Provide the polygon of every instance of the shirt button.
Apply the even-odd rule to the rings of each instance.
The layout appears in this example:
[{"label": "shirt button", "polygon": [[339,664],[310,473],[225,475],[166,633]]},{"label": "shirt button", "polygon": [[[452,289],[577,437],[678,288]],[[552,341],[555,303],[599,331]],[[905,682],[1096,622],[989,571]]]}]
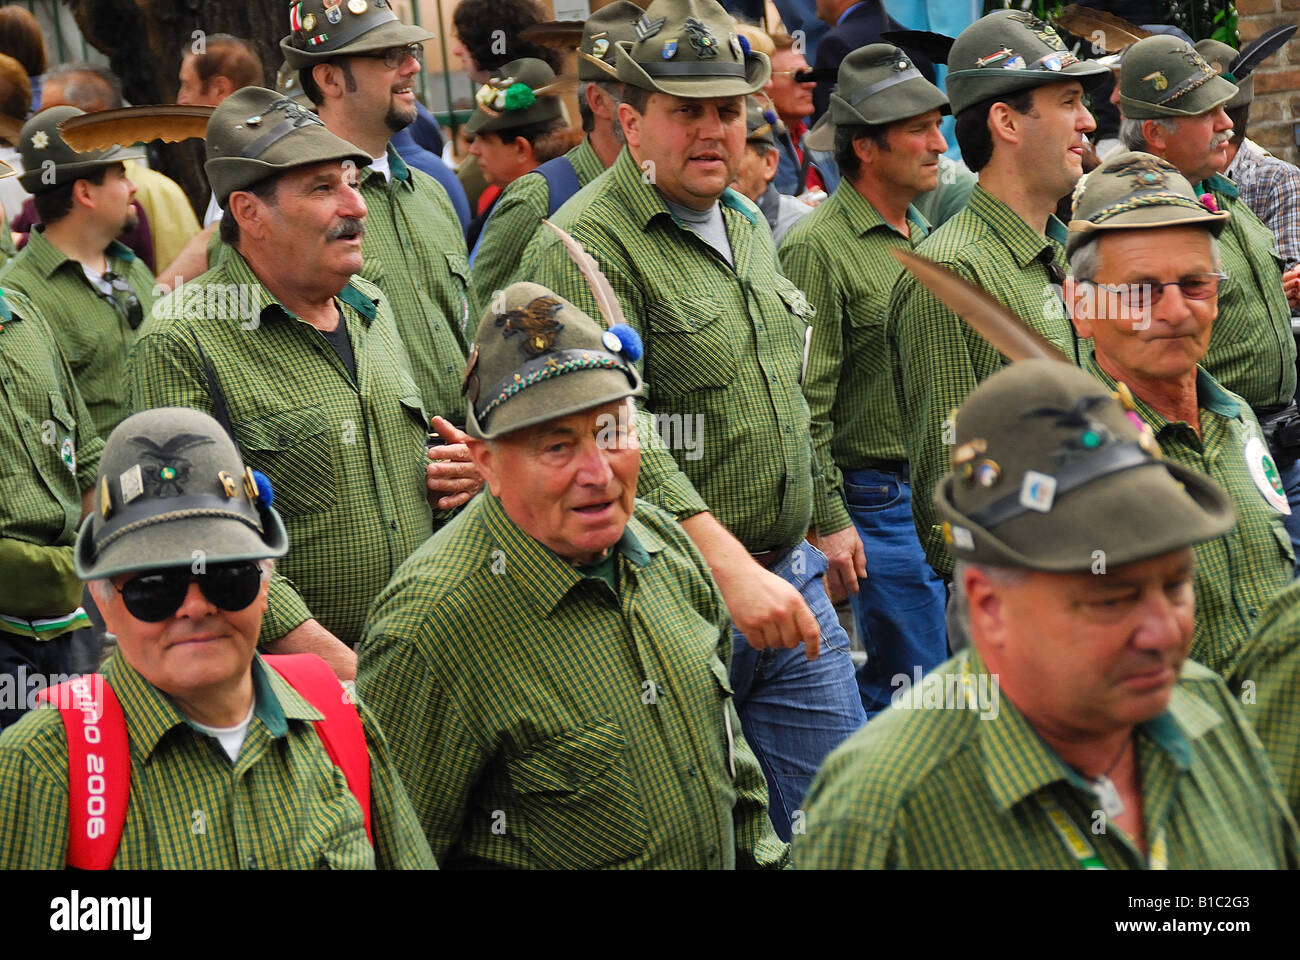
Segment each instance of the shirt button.
[{"label": "shirt button", "polygon": [[252,855],[248,855],[245,860],[245,867],[248,869],[256,869],[257,865],[256,858]]},{"label": "shirt button", "polygon": [[689,776],[694,777],[698,774],[696,768],[693,764],[689,764],[687,768],[687,772]]},{"label": "shirt button", "polygon": [[1258,609],[1254,607],[1250,607],[1248,610],[1248,615],[1252,618],[1256,618],[1259,614]]},{"label": "shirt button", "polygon": [[711,845],[708,850],[708,857],[711,859],[716,859],[718,855],[718,851],[717,847]]},{"label": "shirt button", "polygon": [[398,528],[397,522],[394,520],[390,521],[390,526],[392,530],[396,531]]}]

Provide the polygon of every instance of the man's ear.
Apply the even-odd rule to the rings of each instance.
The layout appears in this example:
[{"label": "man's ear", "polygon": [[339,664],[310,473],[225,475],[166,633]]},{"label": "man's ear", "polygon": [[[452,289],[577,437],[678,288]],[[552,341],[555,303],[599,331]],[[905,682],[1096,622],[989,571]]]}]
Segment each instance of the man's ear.
[{"label": "man's ear", "polygon": [[240,227],[241,240],[245,238],[259,240],[266,236],[265,204],[249,191],[237,190],[230,194],[227,202],[225,216],[233,216]]},{"label": "man's ear", "polygon": [[606,121],[618,119],[613,98],[596,83],[592,82],[585,87],[584,94],[588,108],[595,117]]},{"label": "man's ear", "polygon": [[232,94],[235,90],[234,84],[228,77],[221,75],[215,75],[210,82],[210,86],[218,102],[223,100]]},{"label": "man's ear", "polygon": [[468,452],[478,472],[494,496],[500,496],[501,478],[494,469],[495,461],[495,452],[487,441],[470,437],[465,440]]},{"label": "man's ear", "polygon": [[75,205],[81,206],[87,209],[94,210],[97,205],[93,195],[92,189],[93,185],[91,181],[83,178],[74,181],[72,194]]},{"label": "man's ear", "polygon": [[986,122],[993,142],[1001,141],[1016,144],[1020,143],[1021,133],[1019,122],[1022,115],[1017,112],[1004,102],[997,101],[990,108]]},{"label": "man's ear", "polygon": [[345,91],[344,69],[338,64],[326,62],[313,65],[311,75],[323,97],[327,100],[331,97],[341,97]]},{"label": "man's ear", "polygon": [[1078,336],[1084,339],[1091,339],[1093,335],[1093,325],[1096,288],[1092,283],[1077,280],[1072,277],[1066,277],[1063,287],[1063,298]]},{"label": "man's ear", "polygon": [[636,149],[641,147],[641,124],[642,116],[630,105],[626,103],[619,103],[617,109],[617,117],[623,129],[625,138],[629,146]]},{"label": "man's ear", "polygon": [[1007,610],[1002,593],[1002,587],[974,566],[967,566],[963,572],[971,638],[979,637],[982,645],[986,645],[993,650],[1000,650],[1005,643]]},{"label": "man's ear", "polygon": [[1150,149],[1158,153],[1163,153],[1168,149],[1171,138],[1162,124],[1152,119],[1144,119],[1142,123],[1141,130],[1143,138]]},{"label": "man's ear", "polygon": [[780,156],[779,152],[775,149],[766,151],[763,155],[763,175],[765,183],[770,183],[774,180],[779,166]]}]

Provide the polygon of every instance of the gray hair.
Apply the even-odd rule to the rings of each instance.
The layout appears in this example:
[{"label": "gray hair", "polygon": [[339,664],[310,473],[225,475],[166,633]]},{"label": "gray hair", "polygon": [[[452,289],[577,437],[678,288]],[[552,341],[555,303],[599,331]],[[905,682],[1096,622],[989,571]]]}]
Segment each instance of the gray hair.
[{"label": "gray hair", "polygon": [[[1143,132],[1144,119],[1133,119],[1122,116],[1119,131],[1119,138],[1129,151],[1151,152]],[[1177,126],[1177,118],[1149,118],[1167,135],[1173,135]]]},{"label": "gray hair", "polygon": [[44,79],[45,89],[49,88],[55,80],[63,83],[63,98],[67,103],[89,112],[104,109],[117,109],[123,107],[123,98],[121,82],[117,75],[107,68],[85,61],[78,61],[57,65],[47,72]]},{"label": "gray hair", "polygon": [[[1103,233],[1099,231],[1093,233],[1090,237],[1073,251],[1069,258],[1069,268],[1071,277],[1080,283],[1094,280],[1099,269],[1100,261],[1098,240]],[[1209,235],[1212,256],[1217,270],[1222,268],[1222,262],[1219,242],[1213,235]]]},{"label": "gray hair", "polygon": [[977,570],[989,579],[1002,586],[1016,586],[1028,578],[1030,572],[1025,569],[974,563],[958,559],[954,564],[948,618],[950,625],[957,627],[966,638],[970,636],[969,602],[964,583],[964,575],[968,569]]},{"label": "gray hair", "polygon": [[592,80],[579,81],[577,89],[577,101],[584,131],[588,131],[594,121],[586,99],[586,90],[588,86],[595,86],[609,95],[613,101],[615,113],[613,126],[616,138],[619,143],[626,143],[624,132],[617,116],[617,106],[622,101],[621,93],[624,85],[616,81]]}]

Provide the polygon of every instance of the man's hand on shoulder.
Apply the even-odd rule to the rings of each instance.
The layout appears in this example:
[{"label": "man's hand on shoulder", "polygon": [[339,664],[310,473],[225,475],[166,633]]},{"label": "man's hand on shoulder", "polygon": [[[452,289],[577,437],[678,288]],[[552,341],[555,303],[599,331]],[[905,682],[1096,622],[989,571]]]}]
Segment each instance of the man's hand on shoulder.
[{"label": "man's hand on shoulder", "polygon": [[428,455],[431,461],[427,467],[427,496],[432,508],[444,510],[456,509],[466,503],[483,488],[483,480],[469,455],[466,442],[470,437],[439,415],[431,419],[433,430],[445,440],[446,444],[429,448]]}]

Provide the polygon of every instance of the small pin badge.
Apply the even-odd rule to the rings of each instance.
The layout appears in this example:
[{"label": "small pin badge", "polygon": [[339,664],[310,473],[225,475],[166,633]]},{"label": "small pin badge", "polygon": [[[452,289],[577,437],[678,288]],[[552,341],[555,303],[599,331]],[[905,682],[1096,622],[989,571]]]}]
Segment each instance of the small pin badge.
[{"label": "small pin badge", "polygon": [[1141,78],[1143,82],[1150,82],[1156,91],[1164,91],[1168,86],[1168,80],[1162,71],[1158,70],[1152,72]]},{"label": "small pin badge", "polygon": [[673,58],[677,51],[677,40],[664,40],[662,50],[662,56],[665,60]]},{"label": "small pin badge", "polygon": [[136,464],[118,476],[118,482],[122,505],[127,504],[138,498],[143,494],[144,488],[141,465]]},{"label": "small pin badge", "polygon": [[252,503],[257,503],[259,497],[258,491],[251,467],[246,466],[243,476],[243,485],[245,493]]},{"label": "small pin badge", "polygon": [[367,0],[348,0],[347,4],[347,8],[350,13],[359,16],[365,13],[368,8]]},{"label": "small pin badge", "polygon": [[104,519],[108,519],[112,511],[111,496],[107,476],[101,477],[99,494],[101,515]]},{"label": "small pin badge", "polygon": [[47,133],[43,130],[38,130],[33,135],[30,142],[33,149],[41,150],[47,147],[49,142]]},{"label": "small pin badge", "polygon": [[1054,476],[1030,470],[1025,473],[1022,483],[1019,498],[1020,504],[1028,509],[1044,513],[1049,513],[1054,502],[1057,482]]},{"label": "small pin badge", "polygon": [[622,344],[618,337],[610,330],[605,330],[602,334],[602,343],[606,349],[612,352],[617,353],[622,350]]},{"label": "small pin badge", "polygon": [[302,19],[302,30],[305,32],[310,32],[315,29],[316,21],[316,17],[312,14],[308,13]]},{"label": "small pin badge", "polygon": [[227,471],[223,470],[218,472],[218,477],[222,485],[226,497],[232,499],[238,496],[238,486],[234,477]]},{"label": "small pin badge", "polygon": [[976,483],[985,488],[991,488],[999,482],[1002,472],[1000,467],[994,460],[986,459],[977,463],[974,467],[974,478]]},{"label": "small pin badge", "polygon": [[592,55],[602,59],[607,53],[611,44],[608,38],[601,37],[593,41],[592,50]]},{"label": "small pin badge", "polygon": [[308,42],[311,47],[325,42],[329,39],[327,33],[322,33],[322,34],[309,38]]},{"label": "small pin badge", "polygon": [[262,123],[264,118],[260,115],[258,115],[247,118],[245,122],[248,126],[258,126]]},{"label": "small pin badge", "polygon": [[974,551],[974,546],[973,537],[970,530],[962,526],[952,525],[950,528],[952,546],[965,551]]},{"label": "small pin badge", "polygon": [[738,59],[743,58],[743,53],[739,37],[733,33],[729,37],[729,44],[734,56]]}]

